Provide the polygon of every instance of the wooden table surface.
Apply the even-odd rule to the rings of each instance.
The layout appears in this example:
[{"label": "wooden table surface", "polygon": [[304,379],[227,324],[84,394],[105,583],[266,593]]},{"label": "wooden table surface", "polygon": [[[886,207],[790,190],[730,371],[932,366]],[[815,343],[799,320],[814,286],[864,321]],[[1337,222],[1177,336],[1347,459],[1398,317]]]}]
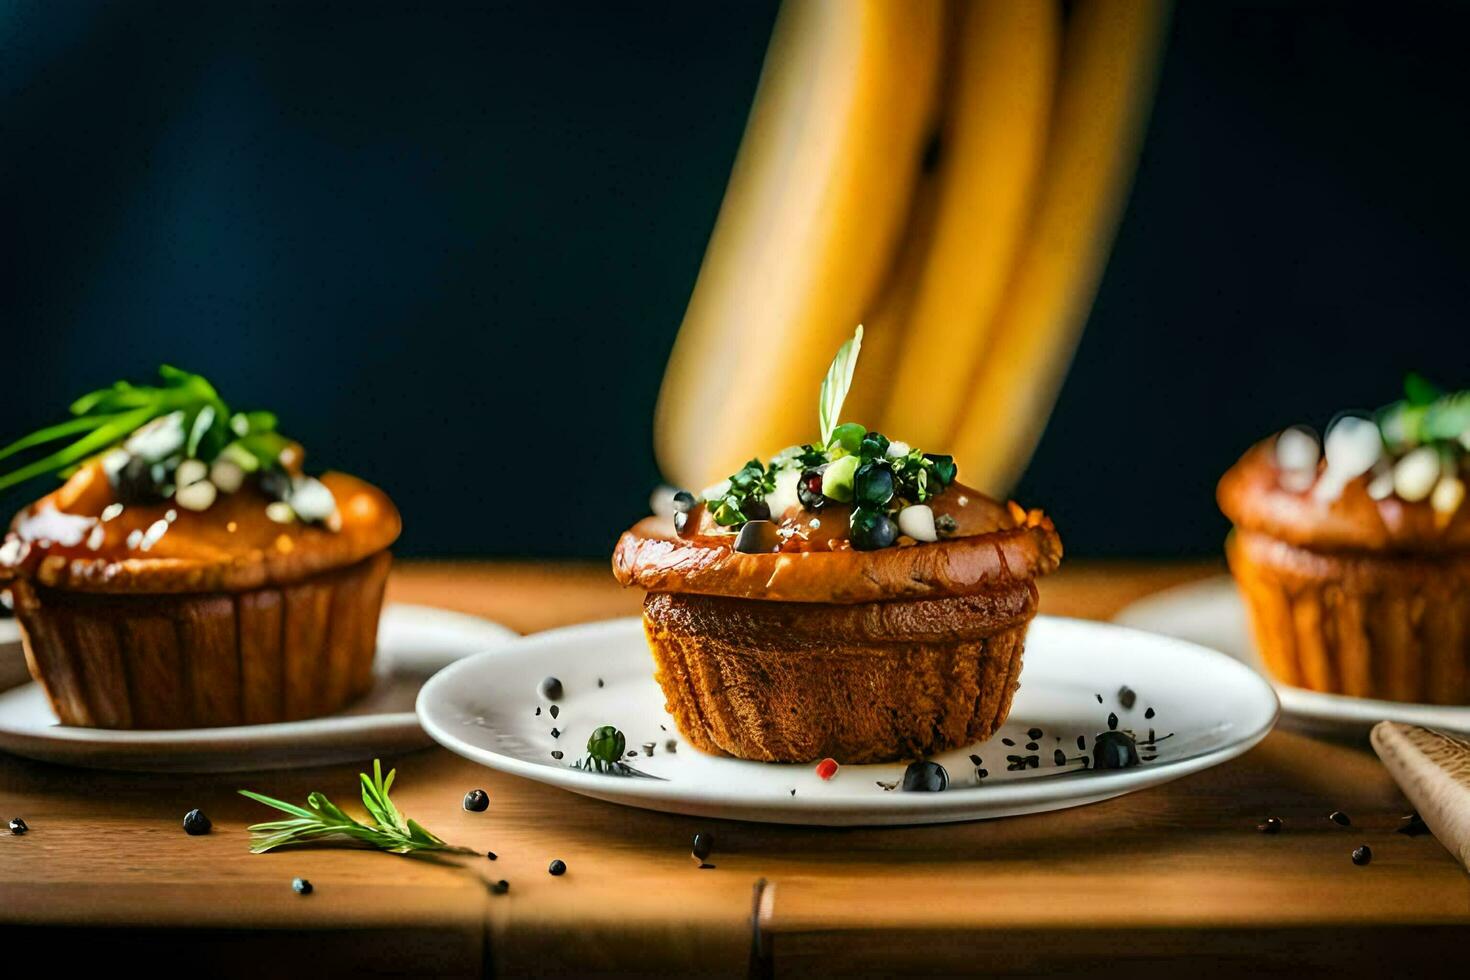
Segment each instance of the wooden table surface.
[{"label": "wooden table surface", "polygon": [[[1470,878],[1432,837],[1409,838],[1394,832],[1406,801],[1369,751],[1278,731],[1241,759],[1179,781],[1102,803],[1040,815],[935,827],[812,829],[701,819],[621,808],[486,770],[437,748],[386,761],[401,768],[394,795],[400,807],[451,841],[497,852],[498,857],[434,861],[330,849],[250,855],[245,827],[265,813],[233,792],[242,785],[295,801],[317,788],[352,802],[357,766],[226,776],[148,776],[76,770],[0,755],[0,818],[22,815],[32,832],[0,838],[0,932],[9,951],[33,941],[72,966],[168,952],[178,964],[222,975],[377,973],[488,974],[616,972],[813,975],[853,972],[1118,973],[1231,975],[1268,968],[1294,974],[1448,972],[1465,965]],[[618,590],[602,565],[499,564],[406,564],[395,573],[390,598],[480,613],[524,631],[636,612],[639,595]],[[1073,564],[1042,585],[1043,612],[1101,618],[1155,589],[1220,571],[1217,565]],[[714,870],[698,870],[687,854],[696,829],[715,834]],[[199,806],[215,821],[209,836],[185,836],[179,819]],[[491,795],[486,814],[463,812],[461,796],[477,786]],[[1372,845],[1374,861],[1357,868],[1348,855],[1359,842]],[[1258,834],[1256,824],[1270,814],[1286,821],[1278,836]],[[299,898],[289,886],[295,875],[312,879],[316,893]],[[1352,816],[1350,829],[1325,819],[1338,808]],[[553,857],[567,862],[564,878],[545,873]],[[511,883],[505,895],[487,887],[502,877]]]}]

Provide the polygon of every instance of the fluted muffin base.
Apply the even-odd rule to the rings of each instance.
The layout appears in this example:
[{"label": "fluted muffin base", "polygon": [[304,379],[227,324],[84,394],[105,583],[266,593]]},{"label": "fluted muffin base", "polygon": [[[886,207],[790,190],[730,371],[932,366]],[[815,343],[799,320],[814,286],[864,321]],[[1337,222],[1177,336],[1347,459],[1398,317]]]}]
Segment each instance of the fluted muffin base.
[{"label": "fluted muffin base", "polygon": [[52,589],[20,581],[13,588],[31,675],[40,683],[64,725],[117,729],[170,729],[268,723],[316,717],[339,710],[371,689],[378,622],[391,557],[385,550],[351,566],[316,575],[287,586],[232,593],[111,595]]},{"label": "fluted muffin base", "polygon": [[1455,554],[1427,557],[1324,553],[1289,545],[1267,535],[1236,530],[1227,544],[1227,557],[1247,607],[1255,643],[1270,674],[1286,684],[1321,692],[1397,701],[1455,705],[1470,704],[1470,556]]},{"label": "fluted muffin base", "polygon": [[1036,611],[1036,587],[1029,581],[975,596],[846,605],[772,602],[655,592],[644,601],[644,625],[667,706],[685,739],[704,752],[761,761],[801,763],[829,757],[846,764],[918,758],[986,739],[1004,723],[1019,683],[1026,628]]}]

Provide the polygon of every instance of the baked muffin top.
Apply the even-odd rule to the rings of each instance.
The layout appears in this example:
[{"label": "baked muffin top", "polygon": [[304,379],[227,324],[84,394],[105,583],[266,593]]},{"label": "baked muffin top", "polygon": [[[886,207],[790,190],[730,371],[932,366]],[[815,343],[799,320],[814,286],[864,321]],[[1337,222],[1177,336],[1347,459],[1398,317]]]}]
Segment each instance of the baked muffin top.
[{"label": "baked muffin top", "polygon": [[779,601],[853,603],[905,598],[967,595],[1036,577],[1057,568],[1063,548],[1051,522],[1040,512],[998,502],[957,482],[957,467],[950,456],[926,453],[855,423],[836,424],[861,344],[861,327],[835,358],[822,387],[817,442],[785,449],[767,462],[753,458],[728,479],[697,494],[682,490],[673,495],[669,514],[644,519],[622,535],[613,554],[613,571],[620,582],[656,592],[681,592]]},{"label": "baked muffin top", "polygon": [[1324,441],[1307,427],[1293,427],[1254,446],[1222,477],[1216,493],[1221,509],[1239,529],[1266,534],[1296,546],[1320,550],[1410,553],[1444,553],[1470,549],[1470,509],[1464,506],[1466,481],[1470,476],[1470,392],[1443,393],[1412,374],[1406,385],[1406,398],[1374,413],[1341,414],[1328,428]]},{"label": "baked muffin top", "polygon": [[342,473],[307,476],[303,447],[278,433],[270,412],[231,413],[209,383],[197,375],[165,367],[161,387],[118,384],[76,401],[72,419],[1,449],[0,458],[47,444],[47,434],[82,435],[77,441],[1,478],[0,487],[65,466],[69,479],[17,514],[0,547],[0,580],[22,578],[46,587],[105,593],[231,592],[291,583],[323,571],[352,564],[391,545],[402,526],[392,502],[378,488]]}]

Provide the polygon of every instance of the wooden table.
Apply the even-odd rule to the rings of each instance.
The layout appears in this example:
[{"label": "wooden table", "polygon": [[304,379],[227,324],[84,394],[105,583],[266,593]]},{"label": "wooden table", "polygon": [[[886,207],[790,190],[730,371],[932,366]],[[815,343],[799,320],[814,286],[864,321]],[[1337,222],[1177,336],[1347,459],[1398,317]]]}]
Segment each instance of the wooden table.
[{"label": "wooden table", "polygon": [[[1447,972],[1464,966],[1470,914],[1470,878],[1432,837],[1408,838],[1393,832],[1407,804],[1368,752],[1279,731],[1239,760],[1180,781],[1103,803],[1042,815],[945,826],[886,829],[809,829],[690,818],[622,808],[492,772],[436,748],[389,761],[401,768],[394,795],[401,807],[452,841],[498,852],[498,860],[426,861],[342,849],[248,855],[245,828],[264,811],[233,793],[241,785],[293,800],[316,788],[351,801],[357,766],[239,776],[144,776],[65,769],[0,755],[0,818],[23,814],[33,830],[22,838],[0,834],[0,929],[7,953],[33,942],[68,967],[140,961],[227,975],[372,973],[499,974],[591,972],[824,975],[840,972],[1130,973],[1228,975],[1261,969],[1311,973]],[[524,631],[636,611],[639,596],[618,590],[601,565],[416,564],[397,571],[391,597],[484,614]],[[1102,618],[1151,590],[1219,571],[1215,565],[1073,564],[1042,587],[1045,612]],[[687,855],[695,830],[714,832],[713,870],[698,870]],[[190,838],[179,830],[182,813],[197,805],[215,820],[212,835]],[[465,813],[460,798],[474,786],[489,791],[488,813]],[[1373,846],[1372,865],[1354,867],[1348,854],[1358,842]],[[1280,836],[1260,835],[1255,825],[1269,814],[1287,822]],[[298,874],[315,882],[314,895],[297,897],[289,884]],[[1351,829],[1325,819],[1336,808],[1352,815]],[[559,879],[545,873],[553,857],[571,869]],[[511,891],[496,895],[487,884],[503,877]]]}]

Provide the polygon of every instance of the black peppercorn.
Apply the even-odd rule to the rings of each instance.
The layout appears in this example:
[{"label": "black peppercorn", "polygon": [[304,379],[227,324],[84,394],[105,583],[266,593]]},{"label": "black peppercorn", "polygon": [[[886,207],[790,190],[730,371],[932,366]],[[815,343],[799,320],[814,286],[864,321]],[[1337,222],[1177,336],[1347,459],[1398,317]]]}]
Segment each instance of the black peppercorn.
[{"label": "black peppercorn", "polygon": [[548,867],[548,873],[553,876],[560,876],[565,874],[567,870],[565,862],[559,859],[552,860]]},{"label": "black peppercorn", "polygon": [[680,490],[673,495],[672,502],[675,511],[679,513],[688,513],[697,505],[697,501],[693,494],[688,491]]},{"label": "black peppercorn", "polygon": [[510,883],[506,880],[502,879],[490,885],[492,892],[496,894],[504,894],[508,892],[510,888]]},{"label": "black peppercorn", "polygon": [[25,834],[29,829],[25,820],[20,817],[14,817],[9,822],[9,829],[12,834],[17,836]]},{"label": "black peppercorn", "polygon": [[1420,836],[1431,832],[1417,811],[1401,817],[1397,832],[1407,836]]},{"label": "black peppercorn", "polygon": [[548,676],[540,683],[539,690],[540,696],[549,701],[557,701],[563,696],[563,687],[561,681],[555,677]]},{"label": "black peppercorn", "polygon": [[489,803],[488,794],[482,789],[475,789],[467,792],[463,800],[463,809],[471,812],[484,812],[488,807]]},{"label": "black peppercorn", "polygon": [[1345,827],[1351,825],[1351,820],[1348,815],[1341,811],[1334,811],[1327,816],[1329,820],[1339,825]]},{"label": "black peppercorn", "polygon": [[1352,861],[1355,865],[1364,866],[1370,863],[1372,859],[1372,849],[1364,843],[1353,850],[1351,856]]},{"label": "black peppercorn", "polygon": [[310,881],[301,877],[293,878],[292,885],[293,890],[299,895],[309,895],[314,891],[314,887]]},{"label": "black peppercorn", "polygon": [[696,859],[702,862],[711,855],[713,844],[713,835],[708,833],[696,833],[693,837],[691,854]]},{"label": "black peppercorn", "polygon": [[1140,760],[1134,740],[1124,732],[1108,731],[1099,734],[1094,741],[1092,767],[1096,770],[1112,770],[1129,768],[1139,765]]},{"label": "black peppercorn", "polygon": [[1283,826],[1283,822],[1278,818],[1273,816],[1266,818],[1263,823],[1258,824],[1257,828],[1261,833],[1274,835],[1279,833]]},{"label": "black peppercorn", "polygon": [[200,809],[193,809],[188,812],[183,819],[183,828],[187,835],[196,836],[208,834],[212,828],[212,822]]},{"label": "black peppercorn", "polygon": [[487,859],[493,861],[499,859],[496,853],[492,851],[487,851],[486,855]]},{"label": "black peppercorn", "polygon": [[949,786],[949,778],[944,766],[931,761],[921,760],[912,763],[906,768],[902,782],[902,790],[912,792],[942,792]]}]

